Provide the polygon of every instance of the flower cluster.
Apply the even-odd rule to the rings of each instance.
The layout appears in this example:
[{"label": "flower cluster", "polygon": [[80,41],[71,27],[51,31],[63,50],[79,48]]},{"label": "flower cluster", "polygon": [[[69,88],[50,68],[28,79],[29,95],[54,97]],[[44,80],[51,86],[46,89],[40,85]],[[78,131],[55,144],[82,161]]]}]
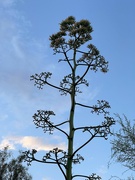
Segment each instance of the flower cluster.
[{"label": "flower cluster", "polygon": [[54,129],[53,123],[50,121],[50,116],[55,115],[53,111],[47,111],[41,110],[37,110],[37,114],[36,112],[33,116],[34,120],[33,121],[37,128],[41,127],[42,129],[43,127],[44,132],[50,132],[48,133],[52,134],[52,132]]}]

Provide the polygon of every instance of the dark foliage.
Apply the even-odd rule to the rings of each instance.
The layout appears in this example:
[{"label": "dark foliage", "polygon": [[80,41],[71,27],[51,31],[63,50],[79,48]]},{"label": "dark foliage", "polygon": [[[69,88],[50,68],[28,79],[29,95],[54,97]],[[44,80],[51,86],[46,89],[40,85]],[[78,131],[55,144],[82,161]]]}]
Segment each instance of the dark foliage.
[{"label": "dark foliage", "polygon": [[26,167],[22,164],[24,160],[24,155],[21,155],[21,154],[16,158],[12,158],[12,156],[11,152],[8,151],[8,147],[6,147],[2,150],[0,150],[0,180],[31,180],[32,178],[28,173],[28,168]]}]

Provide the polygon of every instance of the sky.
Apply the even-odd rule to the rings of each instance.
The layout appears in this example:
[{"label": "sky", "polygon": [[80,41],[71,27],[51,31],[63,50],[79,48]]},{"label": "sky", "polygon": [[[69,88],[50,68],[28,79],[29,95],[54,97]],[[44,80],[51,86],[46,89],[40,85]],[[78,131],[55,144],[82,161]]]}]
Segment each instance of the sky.
[{"label": "sky", "polygon": [[[58,63],[58,57],[53,55],[53,51],[50,47],[49,36],[55,33],[59,30],[59,23],[66,18],[71,15],[75,17],[77,21],[84,19],[89,20],[94,30],[92,34],[92,43],[99,49],[101,53],[109,63],[109,71],[106,75],[99,72],[95,73],[91,72],[88,78],[90,85],[88,89],[83,88],[84,94],[78,96],[79,100],[88,104],[96,102],[97,99],[104,99],[110,102],[111,108],[111,116],[118,112],[121,116],[124,114],[132,121],[135,117],[134,105],[135,99],[135,84],[134,80],[135,74],[135,20],[135,0],[129,0],[81,0],[77,1],[73,0],[64,1],[60,0],[40,0],[36,1],[30,0],[0,0],[0,91],[0,121],[1,125],[0,138],[0,149],[8,144],[15,155],[20,150],[25,150],[34,148],[38,150],[39,156],[51,149],[55,147],[66,149],[66,140],[57,132],[52,135],[45,134],[41,129],[36,129],[31,116],[39,109],[54,110],[56,116],[54,121],[60,122],[60,121],[68,118],[69,97],[60,96],[58,92],[46,86],[42,91],[37,89],[30,80],[30,75],[44,71],[49,71],[53,73],[52,82],[57,84],[66,72],[65,65]],[[121,165],[117,163],[112,163],[108,169],[108,164],[111,154],[110,138],[106,141],[102,139],[97,139],[90,143],[81,153],[85,157],[85,161],[80,165],[76,165],[74,171],[77,172],[82,172],[88,175],[95,172],[101,176],[104,180],[108,180],[112,176],[118,176],[124,179],[130,175],[135,176],[135,173],[128,171]],[[57,167],[33,162],[28,171],[32,174],[34,180],[54,180],[63,179]],[[77,111],[76,117],[80,119],[81,123],[83,118],[87,122],[89,118],[89,112],[85,110]],[[117,130],[119,126],[115,125],[112,130]],[[79,144],[76,140],[75,147]]]}]

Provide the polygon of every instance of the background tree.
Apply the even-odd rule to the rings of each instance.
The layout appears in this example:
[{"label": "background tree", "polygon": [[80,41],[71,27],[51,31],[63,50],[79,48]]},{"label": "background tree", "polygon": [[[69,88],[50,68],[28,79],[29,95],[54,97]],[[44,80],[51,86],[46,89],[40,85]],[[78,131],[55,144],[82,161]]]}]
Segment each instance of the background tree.
[{"label": "background tree", "polygon": [[131,170],[135,171],[135,124],[131,123],[131,121],[127,119],[127,118],[125,115],[123,120],[119,115],[118,116],[117,114],[118,119],[118,123],[120,126],[120,128],[118,132],[114,132],[114,140],[111,141],[112,147],[112,158],[116,160],[116,162],[122,163],[124,166]]},{"label": "background tree", "polygon": [[[35,85],[41,90],[45,84],[55,89],[60,91],[61,95],[69,95],[71,104],[69,108],[69,119],[58,124],[56,124],[49,119],[56,114],[52,111],[48,110],[39,110],[33,115],[35,126],[43,128],[44,132],[49,132],[51,135],[55,129],[65,136],[67,143],[67,151],[62,150],[57,147],[50,151],[41,159],[37,159],[36,155],[37,151],[34,149],[31,151],[27,151],[25,152],[27,164],[31,164],[32,161],[36,161],[44,163],[56,164],[59,168],[62,173],[65,180],[69,180],[74,179],[78,177],[91,180],[101,179],[98,175],[94,174],[88,176],[80,174],[73,174],[72,171],[73,165],[79,163],[85,159],[78,152],[83,148],[95,138],[100,137],[107,139],[108,134],[110,134],[110,128],[114,123],[114,119],[109,116],[108,108],[111,108],[108,102],[104,100],[98,100],[96,105],[87,105],[77,101],[77,97],[78,93],[81,93],[80,86],[83,85],[88,86],[89,84],[86,79],[87,74],[91,71],[97,72],[99,70],[105,74],[108,70],[108,63],[93,44],[87,44],[87,52],[84,51],[84,45],[92,39],[91,34],[93,30],[89,21],[87,20],[81,20],[77,22],[74,17],[71,16],[64,20],[60,24],[60,28],[59,32],[50,36],[51,46],[53,49],[55,55],[59,54],[63,55],[59,62],[65,62],[65,69],[70,69],[69,74],[65,75],[59,85],[55,85],[49,82],[49,80],[51,77],[52,73],[48,72],[44,72],[37,74],[31,76],[31,80],[35,80]],[[92,125],[90,123],[86,126],[76,127],[75,125],[78,120],[74,118],[75,116],[75,109],[79,107],[85,108],[98,115],[103,114],[103,119],[100,124]],[[82,144],[77,148],[75,148],[74,143],[75,135],[80,131],[89,134],[89,138]],[[65,125],[69,128],[68,131],[64,131],[63,125]],[[86,94],[83,96],[87,96]]]},{"label": "background tree", "polygon": [[29,175],[27,171],[28,171],[28,168],[26,167],[22,164],[24,159],[24,155],[21,155],[21,154],[16,158],[11,158],[12,155],[11,152],[8,151],[8,147],[6,147],[2,150],[0,150],[0,180],[30,180],[32,179],[31,175]]}]

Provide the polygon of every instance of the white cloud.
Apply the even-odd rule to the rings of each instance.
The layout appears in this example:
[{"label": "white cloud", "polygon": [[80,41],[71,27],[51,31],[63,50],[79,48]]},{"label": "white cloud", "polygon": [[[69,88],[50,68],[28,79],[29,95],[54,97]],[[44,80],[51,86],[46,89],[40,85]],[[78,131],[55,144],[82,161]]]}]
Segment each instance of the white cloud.
[{"label": "white cloud", "polygon": [[45,177],[41,180],[53,180],[51,178]]},{"label": "white cloud", "polygon": [[0,121],[4,121],[8,118],[8,114],[0,114]]},{"label": "white cloud", "polygon": [[77,99],[78,97],[78,102],[81,102],[86,104],[95,99],[95,98],[98,94],[99,93],[99,89],[95,88],[96,89],[90,89],[92,88],[88,87],[82,86],[84,87],[81,87],[80,91],[81,89],[82,93],[78,94]]},{"label": "white cloud", "polygon": [[98,170],[97,174],[102,177],[104,177],[107,173],[107,167],[103,165],[98,169]]},{"label": "white cloud", "polygon": [[4,141],[3,139],[0,145],[0,149],[3,149],[4,147],[9,146],[9,149],[15,149],[15,147],[13,143],[9,142],[9,140],[8,139],[4,139]]},{"label": "white cloud", "polygon": [[24,58],[24,54],[21,48],[19,42],[20,44],[20,40],[18,36],[14,36],[12,39],[12,42],[11,42],[13,46],[14,52],[19,59],[23,59]]},{"label": "white cloud", "polygon": [[8,7],[11,6],[16,3],[17,0],[0,0],[0,4],[4,6],[4,7]]},{"label": "white cloud", "polygon": [[47,142],[48,141],[43,140],[43,138],[30,136],[9,136],[4,138],[3,138],[2,142],[1,140],[0,149],[1,149],[6,146],[9,146],[10,149],[16,149],[17,144],[18,145],[20,145],[24,148],[29,149],[36,149],[38,151],[45,150],[43,151],[48,151],[56,147],[58,147],[62,149],[66,149],[66,146],[64,142],[56,144],[52,144]]}]

